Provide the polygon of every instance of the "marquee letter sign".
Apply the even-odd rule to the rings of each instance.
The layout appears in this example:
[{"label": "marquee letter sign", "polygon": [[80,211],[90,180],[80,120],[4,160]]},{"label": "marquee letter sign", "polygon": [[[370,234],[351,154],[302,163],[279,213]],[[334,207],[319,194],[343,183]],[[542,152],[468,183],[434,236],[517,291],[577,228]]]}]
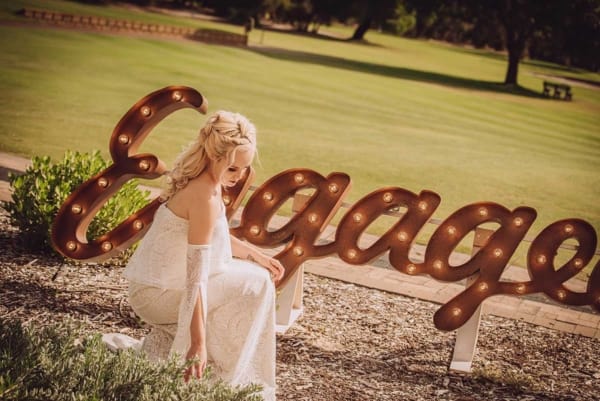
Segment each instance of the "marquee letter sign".
[{"label": "marquee letter sign", "polygon": [[[558,302],[571,305],[589,305],[600,312],[600,261],[594,266],[585,293],[573,292],[563,284],[590,263],[597,245],[596,232],[590,224],[580,219],[561,220],[546,227],[535,239],[529,248],[527,264],[531,280],[526,282],[504,282],[501,276],[517,247],[536,218],[536,211],[528,207],[519,207],[511,211],[498,204],[482,202],[464,206],[447,217],[431,236],[422,263],[411,262],[408,256],[413,241],[439,205],[440,196],[428,190],[417,194],[398,187],[383,188],[370,193],[350,207],[339,223],[333,242],[317,245],[318,238],[340,207],[351,186],[350,176],[342,173],[333,173],[325,177],[309,169],[290,169],[270,178],[252,194],[242,212],[240,225],[232,229],[233,234],[263,248],[285,244],[285,248],[276,256],[286,268],[285,276],[278,286],[284,286],[303,261],[333,254],[350,264],[364,264],[389,250],[390,263],[396,269],[408,275],[427,274],[438,280],[452,282],[461,280],[478,273],[477,279],[466,289],[440,308],[434,315],[435,326],[442,330],[453,330],[463,325],[487,297],[500,294],[521,295],[542,292]],[[127,219],[112,231],[88,243],[85,236],[88,225],[101,206],[125,182],[134,177],[155,178],[165,173],[165,166],[156,155],[134,153],[153,127],[171,112],[184,107],[190,107],[205,113],[207,101],[194,89],[183,87],[168,87],[147,96],[134,105],[121,120],[112,134],[110,148],[114,164],[76,189],[61,207],[53,226],[52,237],[55,248],[66,257],[85,261],[106,259],[140,239],[151,223],[159,201],[155,200]],[[450,255],[462,240],[480,225],[489,222],[500,224],[485,245],[466,262],[459,266],[449,265]],[[358,245],[358,240],[366,228],[383,213],[398,206],[407,210],[391,228],[365,250]],[[284,203],[302,189],[314,189],[306,204],[283,226],[270,232],[267,224]],[[248,190],[253,176],[252,171],[234,187],[223,193],[229,217],[235,212]],[[556,270],[554,258],[561,244],[571,238],[579,243],[572,258]]]},{"label": "marquee letter sign", "polygon": [[133,178],[155,179],[166,172],[165,164],[154,154],[136,154],[137,150],[154,127],[167,116],[177,110],[184,108],[191,108],[205,114],[207,109],[207,102],[200,93],[191,88],[180,86],[171,86],[152,93],[137,102],[121,119],[115,128],[110,139],[109,146],[113,164],[85,182],[66,199],[54,220],[52,231],[52,242],[58,252],[70,258],[89,261],[98,261],[112,257],[138,240],[148,229],[160,202],[156,199],[135,213],[110,232],[88,243],[86,236],[87,229],[93,218],[103,205],[124,183]]}]

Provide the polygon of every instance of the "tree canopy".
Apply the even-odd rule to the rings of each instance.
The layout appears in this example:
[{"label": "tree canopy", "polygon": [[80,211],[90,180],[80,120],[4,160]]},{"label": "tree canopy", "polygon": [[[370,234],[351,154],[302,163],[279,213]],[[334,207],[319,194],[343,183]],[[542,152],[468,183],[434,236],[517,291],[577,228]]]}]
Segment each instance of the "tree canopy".
[{"label": "tree canopy", "polygon": [[264,21],[288,23],[297,31],[317,33],[321,26],[329,24],[335,21],[354,26],[354,32],[347,40],[364,40],[369,28],[400,35],[418,38],[428,38],[507,51],[508,63],[504,84],[517,85],[519,61],[525,56],[566,65],[596,71],[600,70],[600,0],[377,0],[142,0],[129,0],[136,3],[178,7],[210,9],[217,15],[236,23],[247,24],[250,18],[257,27]]}]

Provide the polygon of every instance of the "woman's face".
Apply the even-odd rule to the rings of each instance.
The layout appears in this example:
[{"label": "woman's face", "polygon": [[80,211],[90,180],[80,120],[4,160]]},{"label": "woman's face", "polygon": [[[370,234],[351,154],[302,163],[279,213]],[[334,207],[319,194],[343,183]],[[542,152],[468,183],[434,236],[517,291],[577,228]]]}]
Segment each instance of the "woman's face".
[{"label": "woman's face", "polygon": [[254,156],[254,147],[251,145],[244,145],[238,147],[232,152],[232,156],[224,158],[218,162],[218,170],[220,173],[219,180],[221,185],[225,187],[234,187],[242,177],[251,164]]}]

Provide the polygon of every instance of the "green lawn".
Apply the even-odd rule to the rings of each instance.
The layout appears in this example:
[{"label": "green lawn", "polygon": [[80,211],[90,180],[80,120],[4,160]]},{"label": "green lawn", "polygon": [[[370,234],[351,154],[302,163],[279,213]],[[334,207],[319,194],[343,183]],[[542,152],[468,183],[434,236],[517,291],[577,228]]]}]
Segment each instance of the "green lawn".
[{"label": "green lawn", "polygon": [[[420,40],[410,40],[369,32],[367,44],[258,30],[251,32],[249,48],[232,48],[189,41],[149,39],[47,29],[0,26],[0,148],[24,155],[47,154],[59,158],[67,148],[85,151],[100,149],[108,156],[107,141],[117,121],[139,98],[166,85],[189,85],[201,91],[209,100],[210,110],[229,109],[248,115],[258,126],[261,165],[257,167],[258,183],[286,168],[307,166],[325,175],[332,171],[344,171],[353,178],[352,201],[379,187],[393,185],[418,192],[425,188],[441,194],[442,202],[434,217],[442,218],[463,205],[478,201],[495,201],[509,208],[525,205],[538,209],[538,219],[530,234],[534,235],[551,222],[568,217],[581,217],[600,229],[600,89],[573,86],[574,102],[551,101],[540,97],[543,78],[533,74],[561,75],[600,83],[600,75],[533,61],[521,63],[519,79],[522,87],[511,91],[501,87],[507,60],[500,54]],[[187,109],[168,118],[151,135],[142,150],[152,151],[169,163],[197,131],[205,118]],[[163,23],[184,25],[207,23],[109,7],[97,8],[68,2],[23,0],[0,6],[0,15],[9,19],[13,10],[26,5],[86,14],[97,13],[130,19],[160,18]],[[329,32],[350,36],[350,28],[334,27]],[[210,27],[241,31],[240,27],[210,23]],[[381,222],[375,230],[391,223]]]}]

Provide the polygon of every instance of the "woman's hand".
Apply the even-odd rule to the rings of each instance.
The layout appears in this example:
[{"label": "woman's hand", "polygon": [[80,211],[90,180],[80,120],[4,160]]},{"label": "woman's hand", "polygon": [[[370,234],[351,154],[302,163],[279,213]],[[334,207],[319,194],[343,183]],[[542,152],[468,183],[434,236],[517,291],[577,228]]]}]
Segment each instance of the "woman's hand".
[{"label": "woman's hand", "polygon": [[268,259],[269,267],[265,266],[270,272],[275,283],[278,283],[283,277],[285,272],[285,268],[283,266],[280,261],[274,258],[270,258]]},{"label": "woman's hand", "polygon": [[251,260],[253,259],[263,267],[267,269],[271,274],[272,279],[276,283],[280,281],[284,277],[285,269],[279,260],[270,257],[260,253],[260,256],[256,258],[250,258]]},{"label": "woman's hand", "polygon": [[193,362],[186,370],[184,373],[184,379],[187,384],[190,378],[201,378],[207,364],[207,353],[205,345],[194,345],[192,344],[186,356],[186,361],[192,360]]}]

